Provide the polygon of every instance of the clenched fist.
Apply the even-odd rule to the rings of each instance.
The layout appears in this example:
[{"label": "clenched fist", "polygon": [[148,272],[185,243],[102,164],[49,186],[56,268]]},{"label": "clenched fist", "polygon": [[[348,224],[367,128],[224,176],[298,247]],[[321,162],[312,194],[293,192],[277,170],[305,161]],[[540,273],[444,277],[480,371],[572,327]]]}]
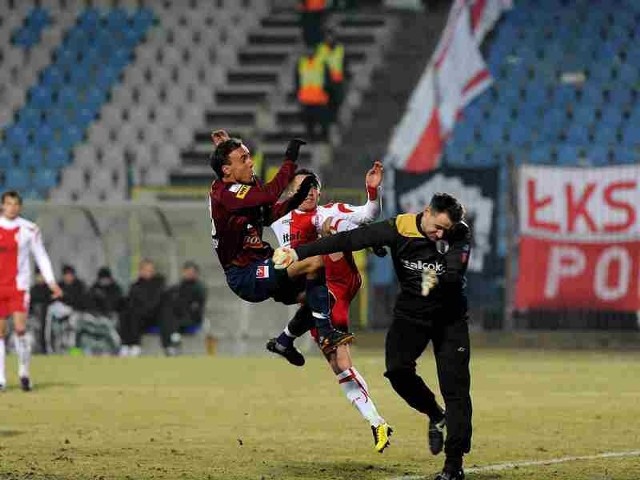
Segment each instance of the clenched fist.
[{"label": "clenched fist", "polygon": [[433,269],[424,269],[422,273],[421,292],[424,297],[428,296],[430,292],[438,283],[438,279],[436,271]]},{"label": "clenched fist", "polygon": [[298,260],[298,256],[294,249],[287,247],[278,247],[274,252],[272,259],[275,269],[285,269],[294,262]]}]

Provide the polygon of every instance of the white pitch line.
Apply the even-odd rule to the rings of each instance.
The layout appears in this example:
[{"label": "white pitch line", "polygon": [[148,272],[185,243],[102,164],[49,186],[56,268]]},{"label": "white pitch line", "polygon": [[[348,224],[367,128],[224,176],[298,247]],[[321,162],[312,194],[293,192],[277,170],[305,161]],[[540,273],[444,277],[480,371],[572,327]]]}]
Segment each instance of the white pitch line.
[{"label": "white pitch line", "polygon": [[[497,464],[477,467],[465,468],[465,473],[474,473],[492,471],[500,471],[513,469],[523,467],[549,465],[575,461],[592,460],[606,458],[633,457],[640,456],[640,450],[636,451],[618,452],[611,452],[594,455],[582,456],[574,456],[543,460],[535,460]],[[407,475],[409,476],[394,477],[389,480],[424,480],[429,477],[422,475]]]}]

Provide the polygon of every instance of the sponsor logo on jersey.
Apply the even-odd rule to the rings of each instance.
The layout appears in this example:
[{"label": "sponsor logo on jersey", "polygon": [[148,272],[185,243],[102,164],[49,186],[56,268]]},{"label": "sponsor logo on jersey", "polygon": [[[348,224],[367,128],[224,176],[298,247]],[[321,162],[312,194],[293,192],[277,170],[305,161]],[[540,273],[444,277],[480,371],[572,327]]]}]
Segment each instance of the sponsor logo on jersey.
[{"label": "sponsor logo on jersey", "polygon": [[247,185],[241,185],[236,194],[236,198],[243,199],[245,198],[251,187]]},{"label": "sponsor logo on jersey", "polygon": [[410,261],[401,259],[400,261],[405,268],[412,271],[421,272],[425,270],[434,270],[438,276],[439,275],[445,273],[445,268],[444,264],[436,261],[432,262],[423,262],[422,260],[414,261]]},{"label": "sponsor logo on jersey", "polygon": [[300,232],[296,232],[294,233],[284,233],[283,236],[283,243],[287,244],[296,241],[300,240],[302,236]]},{"label": "sponsor logo on jersey", "polygon": [[256,278],[259,279],[269,278],[269,266],[267,265],[261,265],[257,267],[256,272]]},{"label": "sponsor logo on jersey", "polygon": [[436,249],[439,253],[444,255],[448,252],[449,248],[449,243],[445,240],[437,240],[436,243]]}]

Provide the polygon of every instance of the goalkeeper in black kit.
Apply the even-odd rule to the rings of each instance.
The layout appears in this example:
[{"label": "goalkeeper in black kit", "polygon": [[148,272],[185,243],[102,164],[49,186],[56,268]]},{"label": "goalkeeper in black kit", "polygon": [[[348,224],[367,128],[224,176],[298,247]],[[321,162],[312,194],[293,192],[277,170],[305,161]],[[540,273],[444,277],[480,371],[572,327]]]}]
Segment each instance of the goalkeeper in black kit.
[{"label": "goalkeeper in black kit", "polygon": [[[464,208],[456,198],[446,193],[436,193],[422,213],[402,214],[394,218],[333,235],[292,249],[278,248],[272,257],[276,268],[284,268],[292,262],[313,256],[342,251],[355,251],[368,247],[389,247],[400,286],[400,292],[395,302],[393,320],[385,341],[386,376],[394,389],[411,407],[428,416],[428,441],[431,452],[436,455],[444,449],[446,456],[444,467],[435,480],[463,480],[463,455],[470,451],[472,428],[471,424],[472,408],[470,394],[468,308],[465,287],[471,240],[470,229],[463,220]],[[446,410],[439,405],[433,392],[416,372],[416,362],[431,340],[433,344],[439,383]]]}]

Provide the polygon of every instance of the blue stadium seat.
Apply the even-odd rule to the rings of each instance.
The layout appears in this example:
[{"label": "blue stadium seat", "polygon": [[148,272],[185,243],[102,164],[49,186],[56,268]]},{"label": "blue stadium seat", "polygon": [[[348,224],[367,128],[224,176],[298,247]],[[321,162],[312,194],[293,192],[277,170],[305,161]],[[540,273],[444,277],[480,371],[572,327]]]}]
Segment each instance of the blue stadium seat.
[{"label": "blue stadium seat", "polygon": [[596,109],[592,105],[588,104],[582,104],[576,106],[573,110],[573,122],[576,124],[582,125],[585,127],[592,125],[596,120]]},{"label": "blue stadium seat", "polygon": [[38,109],[26,106],[18,111],[16,124],[28,131],[38,129],[41,125],[42,118],[41,111]]},{"label": "blue stadium seat", "polygon": [[539,144],[534,148],[530,150],[529,157],[529,162],[536,164],[553,164],[553,151],[550,144]]},{"label": "blue stadium seat", "polygon": [[5,130],[5,141],[7,145],[15,150],[22,149],[28,145],[29,141],[28,131],[24,128],[14,124]]},{"label": "blue stadium seat", "polygon": [[615,163],[620,164],[636,164],[640,163],[640,154],[632,149],[626,148],[621,148],[619,147],[614,150],[613,154]]},{"label": "blue stadium seat", "polygon": [[41,84],[33,88],[36,89],[41,87],[46,94],[46,99],[49,103],[51,100],[51,93],[52,89],[56,89],[61,87],[65,83],[64,75],[64,71],[61,67],[54,65],[48,65],[42,73],[41,78]]},{"label": "blue stadium seat", "polygon": [[57,185],[58,181],[57,174],[57,169],[49,168],[40,168],[35,170],[32,179],[32,186],[37,189],[44,190],[48,190],[53,187]]},{"label": "blue stadium seat", "polygon": [[605,125],[610,127],[616,129],[620,126],[623,120],[623,114],[619,107],[608,107],[601,112],[600,117],[597,123],[599,125]]},{"label": "blue stadium seat", "polygon": [[16,167],[10,170],[5,173],[5,188],[17,190],[21,191],[26,189],[30,184],[30,175],[27,170]]},{"label": "blue stadium seat", "polygon": [[512,146],[522,147],[528,144],[532,141],[532,133],[531,129],[526,126],[521,124],[519,123],[512,123],[511,129],[509,131],[509,141]]},{"label": "blue stadium seat", "polygon": [[59,146],[54,146],[49,150],[47,151],[44,157],[44,161],[47,166],[54,168],[63,168],[69,164],[69,157],[68,150]]},{"label": "blue stadium seat", "polygon": [[55,139],[54,131],[50,124],[44,122],[37,131],[34,135],[34,145],[41,149],[48,149],[54,143]]},{"label": "blue stadium seat", "polygon": [[608,92],[607,95],[609,100],[608,103],[615,106],[619,109],[629,107],[633,104],[634,100],[633,92],[632,88],[622,85],[614,84]]},{"label": "blue stadium seat", "polygon": [[27,147],[18,152],[18,166],[25,169],[38,167],[43,164],[43,160],[42,151],[34,146],[27,146]]},{"label": "blue stadium seat", "polygon": [[590,141],[589,136],[589,132],[585,125],[577,123],[573,123],[565,132],[564,134],[568,142],[581,145],[587,144]]},{"label": "blue stadium seat", "polygon": [[608,124],[604,123],[600,123],[595,126],[593,133],[593,140],[594,144],[609,145],[614,145],[618,143],[617,134],[617,128]]},{"label": "blue stadium seat", "polygon": [[620,143],[626,147],[640,147],[640,124],[628,122],[626,126],[624,126],[621,132],[622,139]]},{"label": "blue stadium seat", "polygon": [[600,144],[595,144],[586,149],[586,159],[591,165],[598,166],[607,165],[609,161],[610,152],[608,147],[604,145]]},{"label": "blue stadium seat", "polygon": [[12,168],[15,164],[13,151],[9,148],[1,144],[0,145],[0,169],[7,169]]},{"label": "blue stadium seat", "polygon": [[579,157],[580,150],[577,146],[569,144],[560,144],[557,149],[557,158],[558,164],[567,165],[576,165],[578,161]]}]

